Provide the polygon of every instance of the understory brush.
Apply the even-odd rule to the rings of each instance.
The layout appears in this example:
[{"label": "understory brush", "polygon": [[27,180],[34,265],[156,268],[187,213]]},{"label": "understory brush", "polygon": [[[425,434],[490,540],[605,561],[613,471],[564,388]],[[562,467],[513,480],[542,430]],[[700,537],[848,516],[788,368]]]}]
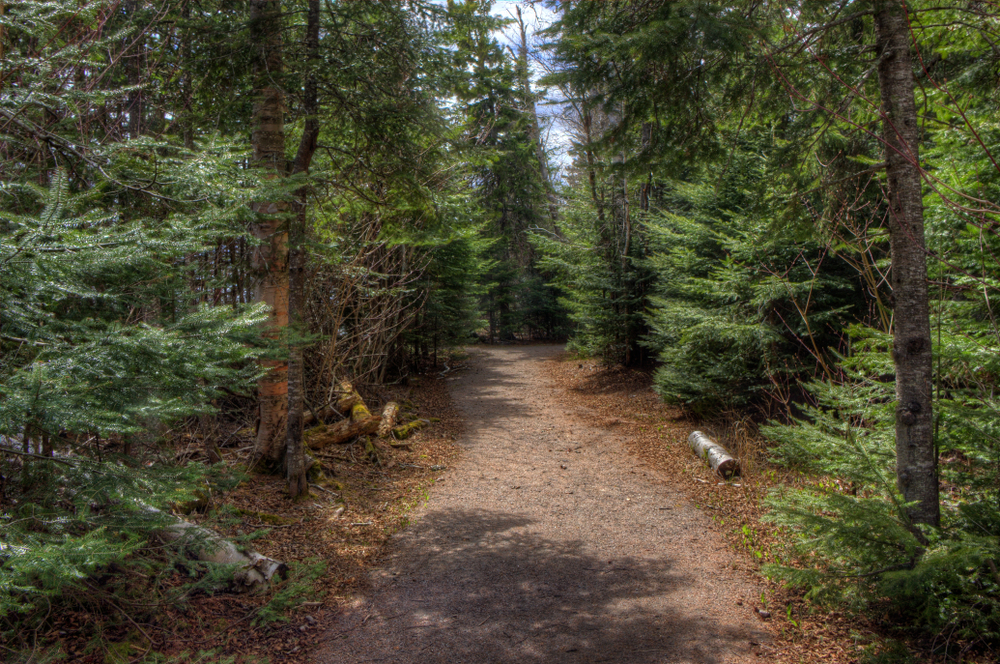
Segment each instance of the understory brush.
[{"label": "understory brush", "polygon": [[774,490],[767,500],[769,520],[795,534],[790,546],[795,564],[767,566],[766,573],[805,590],[807,598],[823,603],[838,602],[857,610],[877,610],[914,636],[934,635],[934,647],[949,651],[994,647],[1000,640],[1000,506],[998,502],[998,404],[976,380],[992,367],[970,362],[969,336],[944,337],[936,351],[941,357],[941,374],[934,406],[942,493],[941,528],[911,524],[895,477],[894,397],[889,336],[866,328],[853,328],[854,354],[839,359],[846,379],[839,382],[813,381],[808,388],[815,401],[794,422],[767,426],[762,432],[775,443],[774,461],[803,472],[808,481],[803,488]]},{"label": "understory brush", "polygon": [[103,459],[67,456],[38,459],[3,458],[3,529],[0,538],[0,633],[6,652],[5,661],[18,661],[46,644],[65,654],[63,637],[81,645],[83,651],[104,648],[113,641],[138,635],[144,646],[152,647],[152,641],[140,624],[155,625],[163,608],[183,609],[190,598],[227,588],[233,572],[229,567],[189,560],[179,547],[159,544],[155,532],[177,521],[170,509],[186,510],[212,492],[228,490],[245,477],[221,464],[209,466],[193,462],[181,466],[139,463],[135,457],[125,458],[105,454]]}]

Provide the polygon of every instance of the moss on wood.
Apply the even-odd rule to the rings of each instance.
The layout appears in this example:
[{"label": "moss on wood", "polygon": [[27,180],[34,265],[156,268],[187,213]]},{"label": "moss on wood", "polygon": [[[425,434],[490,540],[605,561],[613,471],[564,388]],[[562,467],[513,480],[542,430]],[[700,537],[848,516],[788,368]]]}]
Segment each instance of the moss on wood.
[{"label": "moss on wood", "polygon": [[419,430],[430,424],[430,420],[421,419],[417,419],[406,424],[395,427],[392,431],[393,437],[398,440],[404,440],[412,435]]}]

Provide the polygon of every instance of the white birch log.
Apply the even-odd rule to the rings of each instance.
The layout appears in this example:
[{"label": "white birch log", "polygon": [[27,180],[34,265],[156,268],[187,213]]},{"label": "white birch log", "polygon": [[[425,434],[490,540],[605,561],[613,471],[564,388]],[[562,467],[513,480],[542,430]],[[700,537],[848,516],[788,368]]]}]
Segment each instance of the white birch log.
[{"label": "white birch log", "polygon": [[712,469],[725,479],[740,473],[739,463],[720,445],[700,431],[693,431],[688,438],[688,443],[697,456],[709,464]]},{"label": "white birch log", "polygon": [[[236,565],[237,569],[233,579],[233,588],[238,591],[256,590],[266,588],[275,574],[282,578],[289,570],[284,563],[264,556],[252,550],[242,551],[233,543],[213,531],[177,518],[176,522],[160,530],[157,535],[163,542],[181,545],[198,560],[220,564]],[[154,512],[161,512],[153,508],[146,508]]]},{"label": "white birch log", "polygon": [[399,405],[395,402],[389,402],[384,408],[382,412],[381,421],[378,430],[378,437],[383,438],[388,437],[396,425],[399,409]]}]

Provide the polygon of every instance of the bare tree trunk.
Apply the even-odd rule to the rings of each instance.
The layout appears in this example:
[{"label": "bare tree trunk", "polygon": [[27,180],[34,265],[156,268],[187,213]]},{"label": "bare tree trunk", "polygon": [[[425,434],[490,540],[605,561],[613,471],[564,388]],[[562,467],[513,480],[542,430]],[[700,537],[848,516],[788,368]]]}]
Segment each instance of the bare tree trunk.
[{"label": "bare tree trunk", "polygon": [[190,149],[194,147],[193,89],[192,78],[191,36],[189,32],[190,10],[190,0],[184,0],[182,7],[182,13],[183,27],[180,37],[182,41],[180,49],[182,65],[185,69],[182,86],[184,119],[182,125],[183,144],[185,148]]},{"label": "bare tree trunk", "polygon": [[[271,177],[282,177],[285,171],[284,138],[284,94],[278,84],[282,71],[280,0],[250,0],[251,28],[257,52],[255,67],[255,95],[252,142],[254,165],[271,171]],[[288,235],[285,222],[286,203],[279,201],[263,201],[253,205],[259,219],[252,226],[253,235],[260,241],[253,254],[252,265],[257,283],[256,301],[267,304],[271,313],[265,324],[265,336],[276,340],[288,326]],[[262,362],[269,372],[258,381],[260,419],[254,453],[256,460],[278,464],[284,455],[288,405],[287,360],[269,359]]]},{"label": "bare tree trunk", "polygon": [[592,114],[589,108],[586,107],[586,102],[584,102],[582,113],[582,121],[586,145],[585,148],[585,154],[587,163],[588,179],[593,202],[597,211],[599,223],[603,226],[604,222],[604,213],[602,201],[599,199],[596,178],[596,166],[594,154],[592,148]]},{"label": "bare tree trunk", "polygon": [[531,89],[530,72],[528,57],[529,53],[525,25],[519,6],[515,6],[516,18],[520,34],[517,68],[524,94],[525,110],[529,116],[528,120],[529,138],[534,144],[539,167],[539,174],[547,201],[549,215],[554,227],[558,219],[558,201],[550,179],[547,158],[541,136],[535,99]]},{"label": "bare tree trunk", "polygon": [[[643,122],[641,129],[641,144],[640,151],[643,155],[647,155],[652,146],[653,124],[650,122]],[[649,212],[649,199],[652,186],[652,170],[647,175],[647,181],[640,187],[640,210],[644,213]]]},{"label": "bare tree trunk", "polygon": [[919,138],[910,47],[911,39],[907,15],[902,0],[882,0],[876,4],[875,21],[879,80],[881,92],[883,135],[886,146],[892,284],[894,304],[893,353],[896,375],[896,422],[897,484],[906,501],[918,503],[908,511],[912,523],[938,526],[940,517],[936,452],[933,435],[932,400],[932,355],[923,218],[921,178],[918,155]]},{"label": "bare tree trunk", "polygon": [[[304,381],[303,350],[300,342],[294,339],[289,346],[288,379],[288,412],[285,443],[285,467],[289,496],[294,498],[307,493],[307,469],[302,438],[303,434],[303,401]],[[296,206],[300,209],[293,222],[292,243],[293,248],[291,258],[289,312],[293,326],[297,327],[302,318],[304,269],[305,257],[301,245],[303,239],[306,210],[304,203],[300,202]]]},{"label": "bare tree trunk", "polygon": [[[127,79],[130,86],[137,87],[129,91],[126,96],[127,130],[129,139],[135,139],[142,135],[144,128],[143,124],[144,108],[143,90],[137,88],[141,84],[142,73],[141,69],[144,64],[145,54],[145,35],[141,38],[134,53],[128,53],[128,44],[133,38],[131,33],[122,39],[125,46],[124,54],[127,72]],[[139,8],[139,3],[135,0],[128,0],[123,7],[128,21],[137,22],[136,14]]]},{"label": "bare tree trunk", "polygon": [[[303,348],[297,339],[289,347],[288,382],[288,414],[286,434],[285,464],[289,495],[294,498],[307,493],[307,470],[303,442],[303,403],[304,381]],[[308,172],[319,135],[317,83],[314,67],[318,66],[319,30],[320,9],[318,0],[309,0],[305,43],[309,70],[304,87],[305,126],[292,171],[299,173]],[[304,187],[298,191],[296,216],[291,225],[291,242],[289,315],[293,325],[303,331],[305,267],[305,252],[308,188]]]}]

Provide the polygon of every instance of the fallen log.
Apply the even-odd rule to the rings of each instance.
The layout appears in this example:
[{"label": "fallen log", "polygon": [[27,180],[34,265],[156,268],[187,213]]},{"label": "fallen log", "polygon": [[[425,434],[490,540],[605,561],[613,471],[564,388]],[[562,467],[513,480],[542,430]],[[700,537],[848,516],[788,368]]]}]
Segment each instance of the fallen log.
[{"label": "fallen log", "polygon": [[695,454],[708,463],[712,469],[725,479],[740,473],[739,463],[720,445],[700,431],[693,431],[688,438],[688,442]]},{"label": "fallen log", "polygon": [[342,381],[335,393],[339,396],[336,401],[328,405],[315,414],[310,410],[303,415],[303,426],[307,427],[317,421],[317,417],[323,421],[335,418],[345,417],[350,413],[354,405],[363,401],[359,394],[348,381]]},{"label": "fallen log", "polygon": [[403,440],[414,434],[418,430],[430,424],[430,420],[421,419],[417,419],[406,424],[394,427],[392,430],[392,436],[397,440]]},{"label": "fallen log", "polygon": [[378,437],[383,438],[388,437],[391,433],[396,424],[399,411],[399,404],[394,402],[387,403],[382,412],[381,421],[378,430]]},{"label": "fallen log", "polygon": [[352,406],[350,413],[350,418],[354,421],[360,421],[372,417],[372,415],[366,404],[362,400]]},{"label": "fallen log", "polygon": [[[237,566],[232,581],[233,588],[239,592],[266,588],[276,574],[282,579],[287,575],[288,567],[284,563],[264,556],[252,550],[242,551],[233,543],[211,530],[177,518],[175,523],[167,526],[157,532],[157,537],[165,543],[176,544],[182,547],[198,560],[214,563]],[[162,513],[154,508],[148,508],[151,512]]]},{"label": "fallen log", "polygon": [[338,406],[345,406],[349,413],[349,417],[333,424],[314,427],[304,432],[304,440],[307,446],[313,449],[319,449],[331,445],[346,443],[360,436],[367,436],[377,433],[381,418],[377,416],[373,416],[359,394],[345,380],[341,385],[341,390],[346,396],[338,401]]},{"label": "fallen log", "polygon": [[379,426],[380,417],[369,415],[360,419],[349,418],[336,423],[312,428],[304,433],[304,440],[307,446],[312,449],[322,449],[327,446],[346,443],[359,436],[376,434]]}]

